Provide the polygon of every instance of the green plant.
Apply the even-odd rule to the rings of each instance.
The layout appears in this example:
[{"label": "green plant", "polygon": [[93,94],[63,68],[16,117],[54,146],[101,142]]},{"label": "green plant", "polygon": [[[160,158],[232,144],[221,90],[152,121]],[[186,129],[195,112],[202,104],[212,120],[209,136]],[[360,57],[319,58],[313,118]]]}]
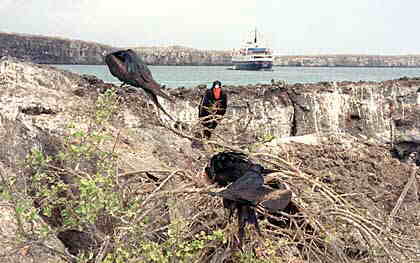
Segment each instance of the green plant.
[{"label": "green plant", "polygon": [[186,240],[177,234],[178,223],[171,223],[169,226],[169,236],[165,241],[160,243],[149,240],[141,240],[136,248],[128,249],[124,249],[121,247],[113,253],[108,255],[104,262],[126,262],[130,259],[136,258],[139,259],[130,262],[154,262],[158,263],[179,262],[200,262],[203,253],[203,249],[215,242],[221,244],[226,244],[226,239],[223,232],[219,230],[214,231],[209,234],[202,232],[198,234],[192,240]]},{"label": "green plant", "polygon": [[[72,122],[68,124],[61,145],[57,145],[55,154],[48,153],[34,148],[26,159],[26,165],[32,173],[30,185],[30,192],[39,213],[45,218],[50,225],[55,226],[47,234],[73,229],[91,233],[94,237],[103,232],[111,234],[116,226],[117,218],[134,214],[137,207],[133,204],[133,200],[127,200],[124,190],[120,188],[117,170],[118,155],[114,148],[115,140],[106,127],[116,112],[118,103],[114,90],[110,89],[98,97],[92,117],[87,119],[92,121],[83,126],[78,126]],[[100,220],[107,220],[103,229],[96,230]]]}]

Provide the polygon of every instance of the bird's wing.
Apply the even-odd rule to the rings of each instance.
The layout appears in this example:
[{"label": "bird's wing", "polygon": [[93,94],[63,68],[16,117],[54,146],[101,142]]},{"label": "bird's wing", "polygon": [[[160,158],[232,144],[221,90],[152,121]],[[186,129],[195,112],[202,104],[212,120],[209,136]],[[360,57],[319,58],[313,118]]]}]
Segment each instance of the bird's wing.
[{"label": "bird's wing", "polygon": [[292,191],[288,189],[284,190],[274,190],[270,192],[269,192],[264,196],[262,197],[261,202],[260,204],[265,208],[273,212],[279,211],[284,209],[291,202],[292,196]]},{"label": "bird's wing", "polygon": [[155,81],[152,76],[150,70],[149,72],[143,71],[137,71],[141,74],[140,75],[144,82],[148,83],[151,82],[155,82]]},{"label": "bird's wing", "polygon": [[247,171],[244,175],[231,184],[228,188],[229,188],[235,191],[240,191],[250,189],[254,189],[258,188],[262,186],[264,182],[264,180],[261,174],[251,171]]},{"label": "bird's wing", "polygon": [[129,49],[128,51],[127,49],[127,53],[130,57],[133,62],[133,63],[137,65],[137,69],[135,70],[138,72],[146,73],[150,76],[152,76],[152,74],[150,70],[147,66],[147,65],[133,50]]},{"label": "bird's wing", "polygon": [[246,203],[250,203],[253,204],[256,200],[256,194],[257,190],[262,186],[263,182],[263,178],[260,174],[253,172],[248,172],[230,185],[223,191],[224,193],[223,197],[233,200],[238,201],[242,201]]},{"label": "bird's wing", "polygon": [[128,52],[126,52],[123,57],[124,59],[124,63],[126,67],[128,73],[132,73],[141,72],[140,70],[140,66],[134,56]]},{"label": "bird's wing", "polygon": [[120,80],[120,81],[125,82],[127,81],[127,77],[128,77],[127,71],[123,61],[122,61],[115,56],[114,53],[110,53],[112,54],[108,54],[105,58],[105,61],[112,75]]},{"label": "bird's wing", "polygon": [[[142,85],[141,83],[155,82],[152,77],[152,73],[144,62],[134,51],[129,49],[130,50],[122,50],[114,52],[109,54],[105,57],[105,61],[112,75],[116,77],[120,80],[124,82],[129,82],[129,84],[134,86]],[[138,76],[140,76],[142,80],[137,80],[140,84],[135,85],[134,80]]]},{"label": "bird's wing", "polygon": [[233,201],[238,201],[238,199],[234,192],[233,193],[230,189],[226,188],[218,192],[208,192],[209,195],[214,196],[221,197],[225,199],[227,199]]},{"label": "bird's wing", "polygon": [[120,56],[124,60],[119,64],[126,68],[126,72],[127,78],[131,81],[127,82],[131,85],[142,88],[149,91],[158,96],[160,96],[172,102],[171,98],[161,90],[161,86],[154,80],[151,72],[147,66],[144,62],[133,50],[130,49],[123,52]]}]

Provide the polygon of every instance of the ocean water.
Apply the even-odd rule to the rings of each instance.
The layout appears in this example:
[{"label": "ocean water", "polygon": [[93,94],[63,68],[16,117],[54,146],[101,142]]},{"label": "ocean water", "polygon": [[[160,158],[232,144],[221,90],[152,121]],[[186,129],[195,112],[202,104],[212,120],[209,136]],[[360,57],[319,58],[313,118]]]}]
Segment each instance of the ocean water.
[{"label": "ocean water", "polygon": [[[233,85],[262,84],[269,84],[272,79],[277,80],[283,80],[290,84],[299,83],[307,83],[325,81],[381,81],[405,77],[420,77],[420,68],[375,68],[333,67],[273,67],[273,71],[248,71],[228,70],[226,66],[149,66],[155,80],[161,84],[165,84],[168,88],[175,87],[185,87],[189,88],[204,84],[209,87],[214,80],[220,80],[222,84]],[[68,70],[77,73],[94,75],[106,82],[120,83],[116,78],[111,75],[106,65],[50,65],[58,68]]]}]

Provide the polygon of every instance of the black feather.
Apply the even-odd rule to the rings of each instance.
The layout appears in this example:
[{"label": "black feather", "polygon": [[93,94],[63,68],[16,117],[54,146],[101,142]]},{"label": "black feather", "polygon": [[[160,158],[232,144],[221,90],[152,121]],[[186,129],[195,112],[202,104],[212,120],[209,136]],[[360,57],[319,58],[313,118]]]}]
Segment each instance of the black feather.
[{"label": "black feather", "polygon": [[162,87],[153,79],[151,71],[149,69],[142,59],[132,50],[128,49],[129,50],[122,50],[114,52],[109,54],[105,56],[105,61],[112,75],[118,79],[124,84],[128,84],[135,87],[143,89],[151,98],[154,104],[167,115],[170,119],[174,120],[163,108],[159,102],[156,96],[160,96],[172,102],[172,99],[166,94],[162,91]]},{"label": "black feather", "polygon": [[290,190],[286,190],[274,189],[264,184],[264,175],[276,171],[274,170],[266,169],[262,166],[251,162],[245,154],[236,152],[222,152],[213,156],[205,170],[208,176],[220,186],[225,186],[226,188],[218,192],[211,192],[210,195],[223,198],[223,207],[229,210],[229,220],[236,210],[238,227],[239,247],[242,246],[245,235],[245,229],[247,224],[253,225],[260,236],[261,232],[259,225],[257,215],[255,210],[257,206],[270,211],[277,211],[281,210],[287,206],[291,198],[291,194]]}]

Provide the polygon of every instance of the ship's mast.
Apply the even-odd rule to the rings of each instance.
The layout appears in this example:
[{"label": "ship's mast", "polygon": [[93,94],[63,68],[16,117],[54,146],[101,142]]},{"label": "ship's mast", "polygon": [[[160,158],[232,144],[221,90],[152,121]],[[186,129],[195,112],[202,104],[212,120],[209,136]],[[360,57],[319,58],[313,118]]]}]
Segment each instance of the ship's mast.
[{"label": "ship's mast", "polygon": [[254,40],[254,44],[258,43],[257,42],[257,30],[255,27],[255,33]]}]

